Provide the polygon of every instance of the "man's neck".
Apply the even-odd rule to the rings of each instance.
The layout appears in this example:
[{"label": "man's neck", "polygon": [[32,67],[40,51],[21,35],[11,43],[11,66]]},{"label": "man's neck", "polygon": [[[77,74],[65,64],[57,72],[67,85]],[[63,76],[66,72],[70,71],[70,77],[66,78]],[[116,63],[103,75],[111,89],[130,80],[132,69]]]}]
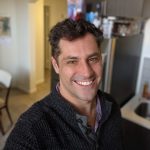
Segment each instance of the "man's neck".
[{"label": "man's neck", "polygon": [[81,105],[77,106],[79,107],[75,106],[76,111],[80,114],[86,116],[87,116],[88,121],[88,125],[94,127],[96,118],[96,100],[95,100],[91,102],[84,102],[84,105]]},{"label": "man's neck", "polygon": [[[95,99],[94,99],[90,101],[73,100],[70,98],[66,99],[75,109],[80,115],[87,116],[88,121],[88,125],[92,126],[92,128],[95,124],[96,116],[96,96]],[[57,91],[58,89],[60,93],[63,97],[63,93],[62,95],[59,88],[59,85],[57,85]]]}]

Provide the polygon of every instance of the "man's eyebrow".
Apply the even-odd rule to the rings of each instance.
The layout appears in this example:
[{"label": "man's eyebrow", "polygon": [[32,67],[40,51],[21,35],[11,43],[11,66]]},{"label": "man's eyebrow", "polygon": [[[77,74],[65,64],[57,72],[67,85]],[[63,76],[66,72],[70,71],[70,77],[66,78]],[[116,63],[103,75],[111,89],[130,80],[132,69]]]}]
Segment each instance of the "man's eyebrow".
[{"label": "man's eyebrow", "polygon": [[102,55],[98,52],[96,52],[94,53],[89,55],[88,57],[99,56],[100,56]]},{"label": "man's eyebrow", "polygon": [[[68,56],[63,59],[64,60],[76,60],[80,58],[76,56],[75,56]],[[89,54],[87,57],[87,58],[95,56],[100,56],[102,55],[98,52],[94,52],[96,53]]]},{"label": "man's eyebrow", "polygon": [[65,60],[71,60],[80,59],[78,57],[74,56],[68,56],[63,59]]}]

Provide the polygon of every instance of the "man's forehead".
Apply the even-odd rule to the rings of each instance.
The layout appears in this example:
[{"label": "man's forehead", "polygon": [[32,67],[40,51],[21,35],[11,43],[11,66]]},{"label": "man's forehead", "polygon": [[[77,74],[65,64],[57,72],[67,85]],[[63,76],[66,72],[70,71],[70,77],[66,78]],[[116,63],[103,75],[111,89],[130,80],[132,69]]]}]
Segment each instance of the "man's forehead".
[{"label": "man's forehead", "polygon": [[65,43],[72,43],[85,39],[91,39],[96,42],[96,39],[94,35],[90,33],[86,33],[85,35],[75,38],[69,39],[65,38],[65,37],[60,39],[59,44],[60,46],[60,43],[64,42]]}]

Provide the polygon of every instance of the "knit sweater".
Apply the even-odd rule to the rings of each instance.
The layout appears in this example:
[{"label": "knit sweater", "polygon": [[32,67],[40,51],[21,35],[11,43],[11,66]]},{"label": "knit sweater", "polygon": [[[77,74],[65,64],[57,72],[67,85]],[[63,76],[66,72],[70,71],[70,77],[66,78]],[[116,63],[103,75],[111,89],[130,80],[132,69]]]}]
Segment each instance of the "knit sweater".
[{"label": "knit sweater", "polygon": [[98,94],[100,98],[101,103],[102,117],[96,134],[97,138],[96,142],[89,142],[85,137],[82,132],[78,125],[76,118],[76,112],[72,106],[60,95],[56,89],[54,89],[51,94],[47,96],[32,106],[26,112],[21,115],[7,140],[4,150],[97,150],[122,150],[121,123],[121,116],[120,111],[118,105],[114,101],[111,96],[98,90]]}]

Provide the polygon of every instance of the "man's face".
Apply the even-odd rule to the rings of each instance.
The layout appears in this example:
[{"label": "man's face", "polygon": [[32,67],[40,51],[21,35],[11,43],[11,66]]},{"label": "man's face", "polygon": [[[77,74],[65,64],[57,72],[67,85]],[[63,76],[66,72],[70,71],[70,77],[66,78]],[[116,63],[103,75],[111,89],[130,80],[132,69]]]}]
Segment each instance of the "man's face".
[{"label": "man's face", "polygon": [[52,59],[52,63],[55,70],[59,75],[60,83],[60,91],[61,95],[69,101],[73,103],[77,103],[85,101],[94,101],[98,90],[101,79],[102,73],[102,63],[100,51],[95,40],[94,36],[91,34],[86,34],[85,36],[72,41],[64,40],[66,39],[61,39],[59,43],[59,47],[61,52],[59,56],[57,62],[53,57]]}]

